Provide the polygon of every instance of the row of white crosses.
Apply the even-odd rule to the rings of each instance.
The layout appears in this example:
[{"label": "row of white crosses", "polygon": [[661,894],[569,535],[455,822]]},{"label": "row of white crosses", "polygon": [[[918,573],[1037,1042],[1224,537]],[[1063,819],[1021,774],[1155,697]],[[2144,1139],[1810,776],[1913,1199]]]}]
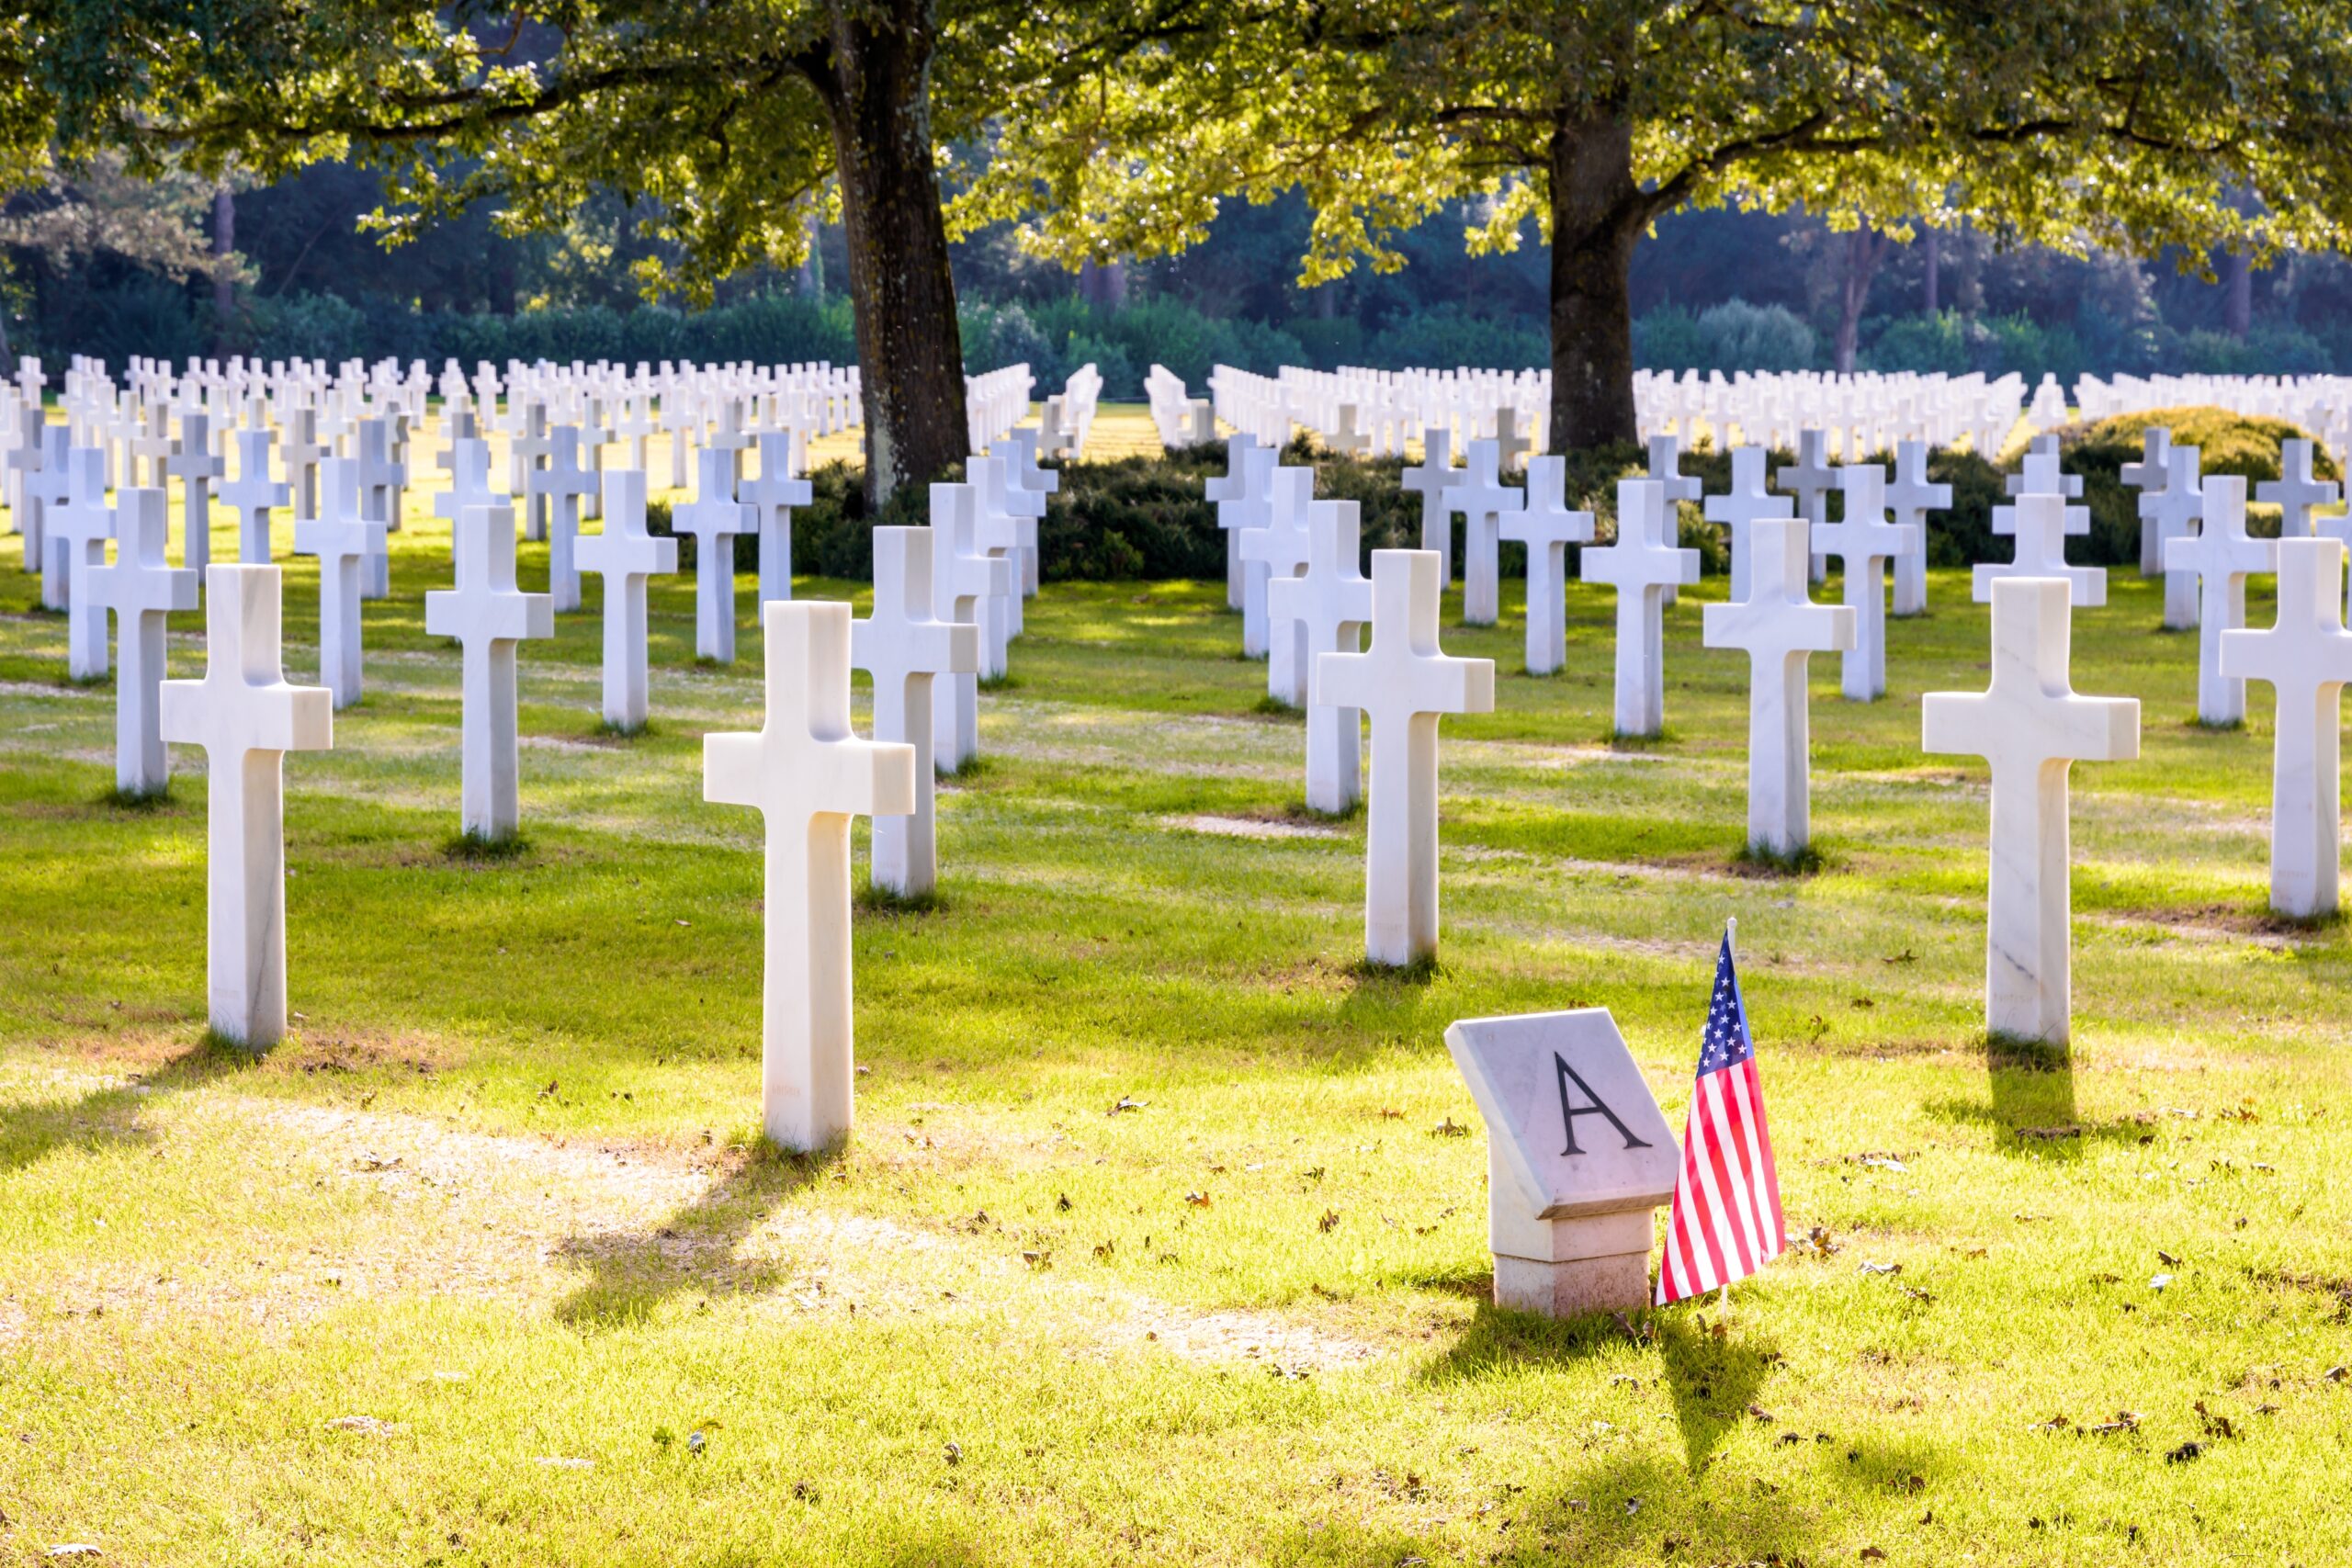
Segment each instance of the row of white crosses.
[{"label": "row of white crosses", "polygon": [[1691,371],[1678,378],[1671,372],[1637,372],[1634,380],[1637,427],[1645,438],[1671,432],[1689,446],[1707,433],[1720,449],[1736,444],[1778,447],[1792,446],[1806,429],[1818,431],[1844,464],[1915,441],[1929,446],[1954,446],[1965,440],[1988,457],[1999,450],[2018,421],[2024,384],[2014,375],[1989,381],[1983,375],[1770,373],[1742,372],[1733,377]]}]

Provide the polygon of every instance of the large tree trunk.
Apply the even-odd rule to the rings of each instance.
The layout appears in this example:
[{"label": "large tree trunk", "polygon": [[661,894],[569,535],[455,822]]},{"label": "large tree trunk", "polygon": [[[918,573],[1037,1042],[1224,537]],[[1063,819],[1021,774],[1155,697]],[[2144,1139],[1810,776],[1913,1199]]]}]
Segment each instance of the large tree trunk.
[{"label": "large tree trunk", "polygon": [[2250,254],[2243,250],[2232,250],[2222,256],[2222,277],[2226,290],[2223,302],[2223,329],[2228,335],[2244,340],[2250,331],[2252,304],[2252,270]]},{"label": "large tree trunk", "polygon": [[867,502],[876,509],[904,484],[926,484],[968,456],[961,344],[940,194],[933,166],[927,77],[937,39],[931,0],[888,0],[833,8],[831,74],[826,84],[847,246],[848,289],[853,301],[863,389]]},{"label": "large tree trunk", "polygon": [[1854,372],[1860,326],[1871,285],[1892,242],[1864,223],[1847,236],[1845,265],[1842,270],[1839,320],[1834,343],[1834,369],[1841,375]]},{"label": "large tree trunk", "polygon": [[1637,441],[1638,435],[1634,397],[1630,268],[1634,250],[1649,215],[1632,173],[1630,121],[1605,114],[1586,119],[1564,119],[1555,127],[1549,171],[1552,220],[1550,327],[1553,378],[1550,446],[1557,451]]},{"label": "large tree trunk", "polygon": [[235,286],[229,261],[235,249],[235,194],[226,175],[218,182],[214,197],[211,253],[216,262],[213,287],[216,355],[225,359],[232,354],[235,301]]},{"label": "large tree trunk", "polygon": [[1931,316],[1938,314],[1939,309],[1940,235],[1937,230],[1928,229],[1924,234],[1923,305],[1925,313]]}]

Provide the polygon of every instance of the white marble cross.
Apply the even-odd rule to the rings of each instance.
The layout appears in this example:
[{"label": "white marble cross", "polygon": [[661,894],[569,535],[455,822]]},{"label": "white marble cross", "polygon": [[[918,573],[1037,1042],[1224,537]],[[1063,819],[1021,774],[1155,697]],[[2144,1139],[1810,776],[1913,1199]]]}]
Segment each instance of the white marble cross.
[{"label": "white marble cross", "polygon": [[[1228,522],[1228,503],[1244,503],[1250,500],[1254,489],[1262,493],[1264,476],[1272,472],[1276,455],[1272,448],[1261,447],[1253,434],[1238,431],[1227,438],[1227,472],[1210,476],[1204,480],[1204,499],[1216,505],[1220,529],[1225,532],[1227,550],[1227,601],[1228,609],[1242,609],[1245,570],[1239,547],[1241,521]],[[1258,478],[1252,479],[1253,454],[1263,451],[1267,456],[1255,465]],[[1262,525],[1253,518],[1246,525]]]},{"label": "white marble cross", "polygon": [[322,684],[330,692],[336,710],[351,706],[363,695],[362,577],[366,563],[383,550],[387,524],[360,516],[360,489],[356,461],[330,457],[322,463],[319,492],[322,504],[320,516],[295,520],[293,552],[319,558],[319,643]]},{"label": "white marble cross", "polygon": [[1521,489],[1503,483],[1500,478],[1501,452],[1498,441],[1471,441],[1465,451],[1465,468],[1460,479],[1445,491],[1446,503],[1464,517],[1463,622],[1468,626],[1488,626],[1497,623],[1499,607],[1498,543],[1500,516],[1521,509],[1526,502]]},{"label": "white marble cross", "polygon": [[532,469],[526,477],[530,503],[539,511],[544,525],[541,531],[549,543],[549,592],[555,613],[577,612],[581,604],[580,571],[575,560],[580,531],[582,498],[589,493],[595,480],[582,460],[581,431],[576,425],[553,426],[548,435],[548,458],[545,466]]},{"label": "white marble cross", "polygon": [[673,505],[672,519],[674,534],[696,539],[696,657],[722,663],[733,662],[735,655],[735,580],[734,538],[751,528],[750,509],[734,498],[733,452],[707,446],[695,455],[699,489],[693,501]]},{"label": "white marble cross", "polygon": [[914,800],[910,813],[876,817],[872,831],[872,882],[904,898],[929,895],[936,886],[936,863],[933,704],[939,677],[977,673],[979,658],[978,627],[937,618],[932,574],[935,544],[928,528],[885,526],[873,529],[874,597],[870,616],[852,623],[850,665],[869,673],[874,682],[873,731],[876,741],[907,744],[914,752]]},{"label": "white marble cross", "polygon": [[72,493],[70,430],[63,424],[50,424],[41,430],[41,460],[39,467],[25,474],[20,485],[36,525],[28,534],[27,570],[33,570],[33,555],[38,554],[40,577],[40,603],[45,609],[67,610],[70,566],[63,542],[48,525],[48,521],[66,503]]},{"label": "white marble cross", "polygon": [[478,437],[455,436],[442,458],[451,474],[449,489],[434,499],[434,513],[450,520],[454,537],[458,519],[469,512],[487,507],[510,506],[509,497],[492,487],[489,443]]},{"label": "white marble cross", "polygon": [[[976,535],[978,498],[973,485],[936,483],[930,490],[931,542],[933,552],[931,578],[934,617],[944,623],[973,626],[977,643],[982,607],[990,598],[1011,592],[1011,565],[978,549]],[[944,689],[933,682],[933,765],[938,773],[954,774],[977,754],[978,666],[973,671],[950,673]]]},{"label": "white marble cross", "polygon": [[1798,519],[1758,519],[1751,522],[1752,573],[1746,598],[1703,607],[1702,641],[1705,647],[1743,649],[1750,656],[1748,845],[1751,852],[1777,858],[1797,855],[1809,845],[1809,657],[1812,652],[1850,649],[1857,637],[1854,608],[1815,604],[1808,599],[1809,525]]},{"label": "white marble cross", "polygon": [[267,428],[240,430],[235,435],[239,455],[237,477],[220,485],[217,498],[238,513],[239,563],[249,565],[269,565],[271,558],[271,511],[288,504],[292,491],[288,484],[270,479],[270,454],[274,436]]},{"label": "white marble cross", "polygon": [[1884,469],[1874,463],[1841,468],[1842,521],[1812,529],[1813,549],[1842,560],[1843,604],[1856,612],[1856,635],[1841,656],[1841,690],[1848,700],[1868,702],[1885,694],[1884,567],[1916,543],[1910,532],[1890,522],[1884,513]]},{"label": "white marble cross", "polygon": [[362,564],[362,598],[377,601],[390,595],[389,534],[401,528],[400,497],[406,477],[404,466],[390,459],[390,420],[368,419],[358,422],[355,433],[356,455],[353,460],[360,517],[384,523],[386,537],[380,541],[371,538],[371,552]]},{"label": "white marble cross", "polygon": [[1915,546],[1895,557],[1892,613],[1898,617],[1917,616],[1927,612],[1928,511],[1949,509],[1952,502],[1952,485],[1928,482],[1927,468],[1929,448],[1926,441],[1908,440],[1899,443],[1894,483],[1887,488],[1886,501],[1897,525],[1911,531]]},{"label": "white marble cross", "polygon": [[1272,514],[1272,477],[1279,468],[1277,448],[1255,446],[1238,457],[1241,476],[1237,488],[1239,493],[1217,502],[1218,527],[1227,535],[1229,560],[1238,563],[1244,658],[1267,657],[1265,573],[1262,564],[1250,560],[1245,542],[1250,534],[1270,525]]},{"label": "white marble cross", "polygon": [[1593,539],[1593,514],[1567,509],[1565,502],[1566,458],[1556,456],[1531,457],[1527,467],[1523,508],[1502,515],[1498,536],[1526,547],[1525,668],[1530,674],[1551,674],[1564,666],[1567,545],[1586,545]]},{"label": "white marble cross", "polygon": [[2290,919],[2308,919],[2332,914],[2338,907],[2341,851],[2340,731],[2342,687],[2352,679],[2352,633],[2346,630],[2344,598],[2346,548],[2335,539],[2293,537],[2278,542],[2278,606],[2276,625],[2268,630],[2231,629],[2220,639],[2222,671],[2237,681],[2256,680],[2273,684],[2276,695],[2273,798],[2270,852],[2271,908]]},{"label": "white marble cross", "polygon": [[789,601],[792,596],[792,507],[810,505],[814,494],[809,479],[794,477],[791,457],[792,438],[788,433],[765,433],[757,437],[758,476],[738,483],[737,496],[752,512],[752,522],[758,536],[759,599],[761,603]]},{"label": "white marble cross", "polygon": [[1770,491],[1765,479],[1770,453],[1762,446],[1744,446],[1733,449],[1730,491],[1703,500],[1704,518],[1726,525],[1731,560],[1729,596],[1734,603],[1745,599],[1749,593],[1749,529],[1757,522],[1791,518],[1794,510],[1792,498]]},{"label": "white marble cross", "polygon": [[1495,414],[1495,438],[1499,471],[1506,474],[1518,470],[1532,449],[1533,442],[1531,434],[1521,430],[1520,412],[1514,405],[1505,404],[1497,408]]},{"label": "white marble cross", "polygon": [[2245,531],[2245,479],[2240,475],[2213,475],[2203,479],[2203,525],[2198,536],[2167,540],[2164,558],[2167,574],[2185,571],[2193,574],[2199,586],[2198,722],[2210,727],[2230,727],[2243,722],[2245,710],[2245,682],[2224,674],[2221,651],[2222,635],[2245,626],[2245,577],[2277,570],[2277,541],[2249,537]]},{"label": "white marble cross", "polygon": [[292,411],[280,453],[288,480],[294,492],[291,502],[298,515],[314,515],[316,509],[315,484],[318,463],[332,453],[331,445],[318,439],[316,409],[303,406]]},{"label": "white marble cross", "polygon": [[1368,651],[1319,654],[1315,662],[1312,700],[1317,706],[1363,711],[1370,716],[1371,750],[1365,914],[1367,958],[1374,964],[1404,966],[1435,954],[1439,935],[1438,721],[1441,715],[1488,712],[1494,705],[1493,660],[1446,656],[1439,648],[1439,559],[1432,551],[1374,551],[1372,637]]},{"label": "white marble cross", "polygon": [[[850,728],[851,616],[846,604],[800,602],[763,605],[766,704],[762,728],[705,736],[705,800],[752,807],[764,818],[763,1059],[763,1128],[769,1139],[787,1148],[811,1152],[838,1145],[852,1131],[854,1065],[852,995],[851,817],[908,815],[915,805],[914,752],[911,746],[865,741]],[[727,465],[730,455],[706,452]]]},{"label": "white marble cross", "polygon": [[1253,587],[1266,598],[1268,693],[1276,701],[1299,708],[1306,705],[1311,670],[1300,654],[1303,628],[1295,623],[1285,623],[1274,613],[1272,585],[1281,579],[1295,578],[1307,568],[1310,556],[1309,515],[1313,501],[1314,469],[1302,468],[1277,468],[1271,479],[1271,506],[1268,525],[1246,532],[1241,542],[1244,560],[1259,570]]},{"label": "white marble cross", "polygon": [[104,450],[97,448],[73,448],[67,461],[69,489],[63,504],[48,508],[45,524],[47,537],[67,558],[68,674],[76,681],[104,678],[109,669],[105,606],[91,592],[90,573],[106,563],[106,543],[114,536],[115,515],[107,503]]},{"label": "white marble cross", "polygon": [[1657,737],[1663,729],[1663,589],[1670,583],[1685,585],[1698,582],[1701,564],[1698,551],[1675,547],[1665,538],[1666,509],[1662,486],[1652,479],[1623,479],[1619,485],[1618,536],[1611,546],[1585,547],[1580,555],[1584,581],[1610,584],[1617,590],[1613,728],[1621,738]]},{"label": "white marble cross", "polygon": [[166,553],[169,527],[166,492],[159,489],[119,491],[115,511],[117,547],[115,562],[91,570],[91,588],[98,603],[116,618],[117,789],[125,797],[144,798],[161,793],[168,784],[168,757],[160,728],[160,686],[166,670],[166,615],[171,612],[196,610],[199,594],[194,571],[168,566]]},{"label": "white marble cross", "polygon": [[[2143,431],[2143,455],[2141,462],[2122,464],[2118,474],[2121,482],[2138,491],[2141,499],[2163,490],[2168,477],[2171,434],[2167,427],[2147,426]],[[2140,572],[2143,578],[2159,575],[2162,570],[2162,542],[2159,524],[2143,504],[2136,509],[2142,520]]]},{"label": "white marble cross", "polygon": [[[2190,537],[2205,509],[2199,474],[2200,454],[2199,447],[2174,446],[2167,452],[2167,484],[2162,491],[2143,492],[2139,499],[2140,516],[2154,522],[2157,536],[2157,559],[2160,567],[2172,541]],[[2198,611],[2197,581],[2193,571],[2164,569],[2165,588],[2162,626],[2169,631],[2194,628]]]},{"label": "white marble cross", "polygon": [[[1778,469],[1774,479],[1777,489],[1796,498],[1796,513],[1816,527],[1826,524],[1828,493],[1838,485],[1838,469],[1829,463],[1826,433],[1819,429],[1800,430],[1797,461]],[[1812,557],[1811,576],[1815,582],[1826,579],[1826,556],[1817,553]]]},{"label": "white marble cross", "polygon": [[2008,563],[1978,563],[1973,570],[1973,599],[1977,603],[1993,602],[1993,584],[2007,578],[2063,579],[2070,585],[2074,604],[2096,608],[2106,604],[2106,575],[2104,568],[2074,568],[2064,558],[2064,515],[2068,506],[2062,495],[2023,495],[2016,504],[2015,557]]},{"label": "white marble cross", "polygon": [[1428,426],[1423,433],[1424,460],[1420,466],[1404,468],[1400,479],[1402,490],[1421,496],[1420,547],[1442,557],[1441,581],[1450,582],[1453,577],[1453,509],[1446,492],[1464,477],[1464,471],[1452,464],[1452,431],[1445,426]]},{"label": "white marble cross", "polygon": [[2254,495],[2257,502],[2278,504],[2281,509],[2282,538],[2313,537],[2312,515],[2317,507],[2335,504],[2341,497],[2341,487],[2335,482],[2315,479],[2311,471],[2315,447],[2310,439],[2293,438],[2283,441],[2279,462],[2280,479],[2258,482]]},{"label": "white marble cross", "polygon": [[183,553],[187,566],[201,574],[209,563],[209,513],[210,481],[222,473],[222,463],[210,449],[209,415],[190,412],[182,419],[182,437],[160,449],[149,446],[154,486],[164,488],[166,474],[183,481]]},{"label": "white marble cross", "polygon": [[1023,475],[1033,471],[1058,485],[1058,474],[1045,475],[1032,461],[1035,431],[1022,429],[991,445],[989,455],[996,463],[996,478],[987,480],[983,505],[992,505],[1012,519],[1017,541],[1012,554],[1014,591],[1012,598],[1012,629],[1017,636],[1023,629],[1022,601],[1038,592],[1040,570],[1039,527],[1048,510],[1047,490],[1042,485],[1032,489]]},{"label": "white marble cross", "polygon": [[520,424],[509,441],[509,492],[526,497],[525,538],[535,542],[544,537],[543,520],[536,508],[527,507],[532,476],[543,466],[552,446],[548,424],[546,405],[534,400],[522,409]]},{"label": "white marble cross", "polygon": [[160,688],[160,735],[165,742],[202,746],[208,756],[208,986],[209,1023],[216,1034],[250,1050],[265,1050],[283,1037],[287,1014],[282,759],[286,751],[328,749],[334,740],[331,699],[325,690],[287,683],[281,661],[281,572],[276,566],[210,566],[207,584],[207,672],[201,681],[165,681]]},{"label": "white marble cross", "polygon": [[[1372,585],[1361,571],[1361,527],[1358,502],[1312,502],[1308,515],[1308,560],[1301,576],[1275,580],[1269,584],[1270,614],[1276,625],[1295,627],[1301,666],[1311,675],[1317,660],[1325,653],[1357,653],[1362,648],[1362,631],[1373,614]],[[1334,814],[1348,811],[1360,796],[1362,728],[1360,710],[1316,704],[1310,678],[1306,721],[1306,799],[1310,809]]]},{"label": "white marble cross", "polygon": [[455,637],[462,646],[461,770],[461,829],[469,837],[492,843],[508,840],[519,829],[518,701],[516,684],[516,646],[521,639],[553,636],[553,613],[548,594],[519,592],[515,587],[515,525],[511,506],[500,504],[467,510],[456,520],[453,542],[454,588],[425,594],[425,628],[429,636]]},{"label": "white marble cross", "polygon": [[978,539],[983,548],[1006,559],[1010,567],[1008,594],[991,604],[993,617],[983,617],[982,674],[991,678],[1003,676],[1007,670],[1007,644],[1024,631],[1024,564],[1037,550],[1037,525],[1046,507],[1044,493],[1028,491],[1015,481],[1012,474],[1018,449],[1000,443],[998,452],[967,460],[967,476],[977,491]]},{"label": "white marble cross", "polygon": [[[2071,689],[2069,584],[2063,580],[2007,579],[1992,584],[1992,678],[1984,694],[1929,694],[1923,698],[1923,750],[1930,753],[1984,756],[1992,770],[1986,1010],[1988,1030],[1996,1038],[2064,1043],[2070,1029],[2070,913],[2068,775],[2073,761],[2131,761],[2139,751],[2138,701],[2081,696]],[[2025,498],[2021,507],[2042,502],[2054,527],[2064,497]]]},{"label": "white marble cross", "polygon": [[2083,479],[2080,475],[2064,473],[2058,437],[2053,433],[2034,437],[2020,460],[2019,471],[2004,477],[2004,492],[2012,498],[2027,494],[2059,494],[2071,500],[2083,494]]},{"label": "white marble cross", "polygon": [[649,712],[647,592],[650,575],[673,573],[677,568],[677,541],[650,536],[646,529],[646,477],[640,469],[607,469],[604,480],[602,534],[582,536],[578,547],[578,569],[603,577],[603,717],[605,724],[627,735],[643,729]]}]

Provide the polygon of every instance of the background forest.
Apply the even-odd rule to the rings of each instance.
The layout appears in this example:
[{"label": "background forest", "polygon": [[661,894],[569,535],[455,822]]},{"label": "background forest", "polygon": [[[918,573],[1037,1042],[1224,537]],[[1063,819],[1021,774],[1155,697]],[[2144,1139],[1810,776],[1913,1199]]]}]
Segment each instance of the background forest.
[{"label": "background forest", "polygon": [[[652,254],[617,198],[590,204],[564,233],[506,236],[483,209],[391,249],[364,220],[379,201],[372,174],[330,164],[267,187],[227,190],[180,177],[143,183],[101,164],[11,199],[0,220],[0,293],[9,349],[51,359],[243,352],[269,358],[536,359],[854,360],[837,229],[823,231],[807,267],[736,276],[702,310],[645,303],[632,265]],[[1673,214],[1637,252],[1633,274],[1638,363],[1661,369],[1863,369],[2074,375],[2191,371],[2260,374],[2352,371],[2352,263],[2300,255],[2258,271],[2232,256],[2077,259],[1973,231],[1911,236],[1836,231],[1810,215],[1711,210]],[[1267,373],[1283,364],[1521,367],[1546,364],[1547,254],[1530,228],[1510,254],[1468,256],[1462,234],[1480,216],[1466,206],[1405,236],[1406,267],[1303,289],[1296,282],[1309,211],[1295,195],[1261,206],[1226,202],[1206,243],[1172,258],[1072,272],[1023,254],[1009,225],[966,239],[954,252],[967,369],[1026,360],[1049,383],[1093,361],[1112,398],[1134,398],[1154,361],[1196,384],[1218,360]]]}]

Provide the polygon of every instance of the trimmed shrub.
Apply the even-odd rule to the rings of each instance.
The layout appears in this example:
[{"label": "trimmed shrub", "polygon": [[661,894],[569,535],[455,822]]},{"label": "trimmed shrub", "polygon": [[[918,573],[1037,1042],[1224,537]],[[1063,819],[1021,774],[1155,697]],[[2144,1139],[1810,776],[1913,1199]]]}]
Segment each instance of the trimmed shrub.
[{"label": "trimmed shrub", "polygon": [[1788,371],[1813,368],[1818,361],[1818,338],[1811,327],[1782,305],[1758,307],[1735,299],[1695,314],[1673,306],[1649,312],[1634,323],[1634,344],[1637,366],[1653,370],[1685,372]]},{"label": "trimmed shrub", "polygon": [[[2141,527],[2137,508],[2138,492],[2120,481],[2121,466],[2141,460],[2145,429],[2155,425],[2171,429],[2175,445],[2199,447],[2201,475],[2235,474],[2247,479],[2249,500],[2255,484],[2278,478],[2281,444],[2289,438],[2309,437],[2309,433],[2285,421],[2246,416],[2213,406],[2183,406],[2120,415],[2093,424],[2068,426],[2058,432],[2065,470],[2084,477],[2084,502],[2092,511],[2092,532],[2086,544],[2077,547],[2086,564],[2137,565]],[[2313,474],[2329,479],[2341,478],[2338,468],[2319,446],[2313,456]],[[2265,515],[2251,522],[2249,532],[2276,536],[2277,518]]]}]

